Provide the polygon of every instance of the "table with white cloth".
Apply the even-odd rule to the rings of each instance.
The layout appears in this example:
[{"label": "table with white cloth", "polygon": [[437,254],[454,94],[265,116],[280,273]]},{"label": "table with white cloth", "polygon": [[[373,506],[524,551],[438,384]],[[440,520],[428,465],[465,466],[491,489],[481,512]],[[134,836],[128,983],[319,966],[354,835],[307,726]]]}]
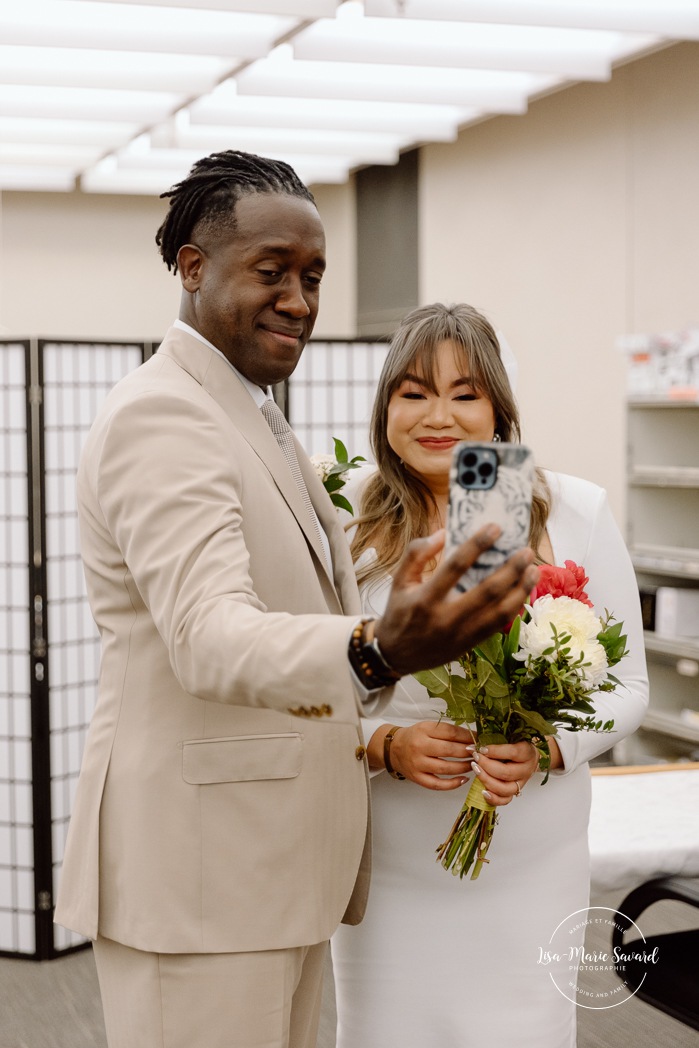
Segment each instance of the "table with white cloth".
[{"label": "table with white cloth", "polygon": [[629,891],[649,880],[669,875],[699,876],[699,764],[594,768],[592,776],[592,800],[589,830],[592,896],[614,891]]}]

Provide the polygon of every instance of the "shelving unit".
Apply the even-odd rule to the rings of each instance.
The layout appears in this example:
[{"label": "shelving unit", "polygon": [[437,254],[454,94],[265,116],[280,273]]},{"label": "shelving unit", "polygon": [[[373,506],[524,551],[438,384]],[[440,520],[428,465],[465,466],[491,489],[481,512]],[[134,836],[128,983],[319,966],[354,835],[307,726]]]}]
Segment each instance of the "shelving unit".
[{"label": "shelving unit", "polygon": [[[631,556],[641,588],[664,586],[699,590],[699,396],[673,397],[671,392],[663,396],[633,396],[628,399],[628,541]],[[699,638],[679,636],[669,637],[648,631],[645,636],[650,682],[650,706],[642,729],[663,736],[665,750],[673,739],[679,744],[699,744]]]}]

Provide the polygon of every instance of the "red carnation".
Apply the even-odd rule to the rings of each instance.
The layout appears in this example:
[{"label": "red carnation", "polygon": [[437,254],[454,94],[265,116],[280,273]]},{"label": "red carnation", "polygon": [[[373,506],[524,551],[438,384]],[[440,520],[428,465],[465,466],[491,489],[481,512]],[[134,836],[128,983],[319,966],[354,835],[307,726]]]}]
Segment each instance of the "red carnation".
[{"label": "red carnation", "polygon": [[530,600],[531,605],[541,596],[549,594],[555,597],[566,596],[592,607],[592,603],[584,589],[589,580],[585,573],[584,568],[567,559],[564,567],[545,565],[541,566],[539,582],[532,592]]}]

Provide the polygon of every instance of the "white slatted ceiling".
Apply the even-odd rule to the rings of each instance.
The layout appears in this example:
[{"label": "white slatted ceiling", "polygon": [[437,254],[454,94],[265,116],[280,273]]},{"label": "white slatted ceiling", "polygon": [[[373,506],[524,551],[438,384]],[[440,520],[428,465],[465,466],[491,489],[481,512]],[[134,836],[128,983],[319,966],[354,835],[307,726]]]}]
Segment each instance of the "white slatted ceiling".
[{"label": "white slatted ceiling", "polygon": [[699,0],[407,0],[114,0],[23,0],[0,10],[0,189],[158,194],[186,174],[195,158],[220,149],[239,148],[288,160],[307,183],[343,183],[352,171],[368,164],[393,164],[401,151],[429,142],[454,140],[461,127],[502,113],[522,114],[535,97],[581,81],[607,81],[615,65],[676,41],[699,39]]}]

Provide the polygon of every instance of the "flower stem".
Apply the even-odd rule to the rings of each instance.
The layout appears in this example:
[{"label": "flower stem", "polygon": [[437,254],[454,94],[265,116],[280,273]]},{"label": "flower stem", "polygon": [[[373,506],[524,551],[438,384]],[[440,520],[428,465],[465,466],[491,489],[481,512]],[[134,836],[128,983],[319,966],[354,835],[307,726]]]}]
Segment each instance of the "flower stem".
[{"label": "flower stem", "polygon": [[472,880],[477,878],[484,863],[488,862],[486,855],[497,819],[496,809],[483,798],[484,787],[482,781],[476,776],[470,788],[463,806],[444,843],[437,847],[437,861],[441,861],[444,868],[463,878],[473,865]]}]

